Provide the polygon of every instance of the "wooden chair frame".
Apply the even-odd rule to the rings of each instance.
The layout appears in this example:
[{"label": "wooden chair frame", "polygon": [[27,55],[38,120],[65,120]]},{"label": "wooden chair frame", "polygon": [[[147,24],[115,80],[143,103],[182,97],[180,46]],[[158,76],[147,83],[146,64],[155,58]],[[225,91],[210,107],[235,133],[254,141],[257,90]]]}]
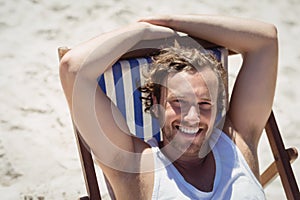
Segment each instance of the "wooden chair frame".
[{"label": "wooden chair frame", "polygon": [[[280,132],[277,125],[273,111],[272,111],[268,120],[266,124],[265,129],[270,145],[274,158],[274,162],[262,173],[260,179],[261,183],[264,188],[269,184],[279,175],[287,198],[289,200],[299,200],[300,196],[299,189],[293,172],[291,167],[291,163],[298,157],[298,153],[296,148],[290,148],[286,149],[283,142]],[[86,184],[87,196],[79,198],[82,200],[100,200],[101,198],[99,187],[95,171],[92,155],[90,150],[81,137],[79,132],[75,125],[73,126],[77,142],[84,178]],[[126,54],[121,58],[125,59],[133,57],[143,56],[154,50],[152,49],[146,49],[143,51],[139,51],[131,52]],[[58,47],[59,61],[70,49],[66,47]],[[207,48],[217,46],[213,44],[202,40],[197,40],[203,47]],[[106,181],[108,185],[107,186],[112,195],[113,193],[108,181]],[[235,54],[234,52],[230,52],[230,54]],[[114,199],[114,194],[111,198]]]}]

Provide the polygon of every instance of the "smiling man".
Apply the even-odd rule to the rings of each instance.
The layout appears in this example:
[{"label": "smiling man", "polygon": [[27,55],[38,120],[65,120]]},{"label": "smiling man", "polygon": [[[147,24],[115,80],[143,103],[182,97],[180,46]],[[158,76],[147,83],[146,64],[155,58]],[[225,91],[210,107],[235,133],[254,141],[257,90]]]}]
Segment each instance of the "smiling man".
[{"label": "smiling man", "polygon": [[[207,143],[208,139],[214,128],[217,113],[222,113],[225,109],[226,98],[224,94],[225,71],[222,67],[210,53],[206,52],[206,54],[199,52],[206,50],[200,49],[168,48],[161,51],[159,55],[155,57],[151,69],[147,78],[147,82],[141,91],[145,93],[146,98],[144,98],[145,102],[146,111],[150,110],[153,115],[159,119],[163,134],[162,148],[170,144],[170,154],[183,154],[188,156],[205,157],[209,150]],[[175,161],[178,157],[172,158]]]},{"label": "smiling man", "polygon": [[[264,199],[264,193],[259,181],[259,171],[257,147],[262,131],[271,111],[276,84],[278,49],[276,29],[273,25],[253,20],[221,16],[197,15],[173,15],[147,18],[123,28],[96,37],[75,47],[63,57],[60,67],[61,80],[73,119],[81,134],[93,152],[100,166],[111,184],[117,199]],[[233,89],[228,109],[224,108],[225,95],[222,78],[224,74],[219,63],[210,55],[194,49],[173,48],[165,49],[154,60],[147,83],[142,90],[146,95],[145,108],[159,119],[163,135],[163,142],[151,140],[147,143],[133,136],[121,114],[97,85],[96,79],[125,53],[141,41],[168,37],[176,35],[176,31],[184,32],[191,36],[206,40],[242,54],[243,62]],[[216,116],[225,109],[227,110],[224,120],[224,126],[216,128]]]}]

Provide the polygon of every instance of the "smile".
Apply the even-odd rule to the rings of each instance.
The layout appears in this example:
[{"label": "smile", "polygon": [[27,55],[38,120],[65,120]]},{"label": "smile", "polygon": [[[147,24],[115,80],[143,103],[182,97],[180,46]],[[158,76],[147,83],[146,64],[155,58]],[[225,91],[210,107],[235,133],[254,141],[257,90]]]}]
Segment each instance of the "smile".
[{"label": "smile", "polygon": [[201,130],[197,127],[190,127],[176,126],[176,127],[180,132],[190,135],[194,135],[200,131]]}]

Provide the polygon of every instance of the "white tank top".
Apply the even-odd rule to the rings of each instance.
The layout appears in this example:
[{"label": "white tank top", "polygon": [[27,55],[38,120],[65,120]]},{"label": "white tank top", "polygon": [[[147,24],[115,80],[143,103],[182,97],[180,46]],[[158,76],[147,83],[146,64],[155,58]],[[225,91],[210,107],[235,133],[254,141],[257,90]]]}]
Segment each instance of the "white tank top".
[{"label": "white tank top", "polygon": [[235,199],[239,200],[244,199],[265,199],[263,188],[254,175],[248,165],[242,154],[236,145],[232,141],[232,140],[221,131],[216,129],[211,136],[211,140],[214,145],[212,151],[214,156],[216,167],[213,190],[210,192],[204,192],[197,189],[186,181],[175,167],[164,155],[160,150],[157,142],[154,138],[148,141],[152,148],[155,158],[155,172],[154,185],[152,197],[153,200],[175,200],[197,199],[230,200]]}]

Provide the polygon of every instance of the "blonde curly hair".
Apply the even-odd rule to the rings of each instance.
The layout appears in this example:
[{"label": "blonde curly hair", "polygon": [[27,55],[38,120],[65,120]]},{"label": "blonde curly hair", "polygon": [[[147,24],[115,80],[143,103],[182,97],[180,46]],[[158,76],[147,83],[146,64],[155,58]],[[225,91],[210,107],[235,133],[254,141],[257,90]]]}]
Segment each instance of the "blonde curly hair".
[{"label": "blonde curly hair", "polygon": [[171,73],[177,73],[183,71],[188,71],[195,72],[200,70],[205,67],[209,67],[216,75],[218,79],[218,100],[217,104],[219,113],[226,109],[227,96],[225,88],[227,88],[227,75],[221,63],[217,61],[216,57],[210,52],[203,49],[199,50],[195,48],[169,47],[161,50],[159,54],[152,57],[152,61],[148,72],[144,74],[145,78],[145,85],[140,88],[143,95],[141,97],[145,107],[145,112],[149,112],[153,115],[151,108],[153,105],[153,97],[157,99],[157,102],[160,102],[161,94],[161,89],[163,85],[163,82],[167,76]]}]

